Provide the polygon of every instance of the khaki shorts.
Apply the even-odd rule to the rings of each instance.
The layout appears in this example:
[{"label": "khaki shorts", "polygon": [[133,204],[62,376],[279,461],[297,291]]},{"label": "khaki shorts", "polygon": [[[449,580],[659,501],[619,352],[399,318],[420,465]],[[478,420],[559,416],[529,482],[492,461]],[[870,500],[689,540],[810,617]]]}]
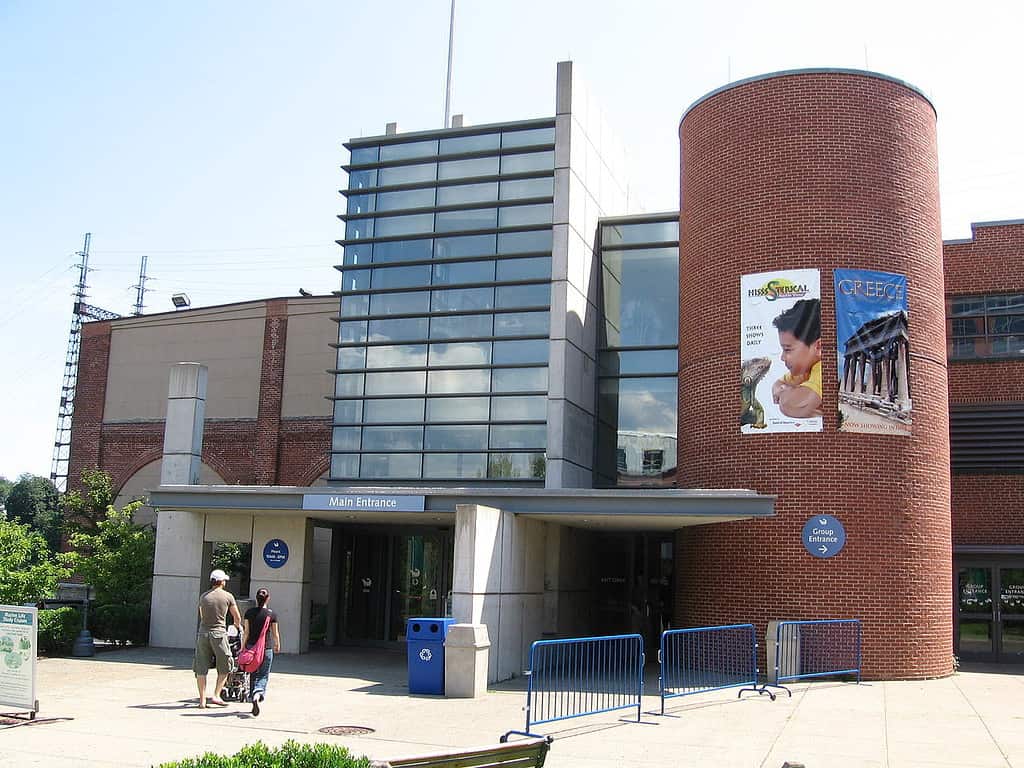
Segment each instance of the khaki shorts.
[{"label": "khaki shorts", "polygon": [[211,667],[215,665],[218,673],[222,675],[227,674],[234,670],[235,666],[234,660],[231,654],[226,631],[222,630],[213,630],[211,631],[200,631],[197,637],[195,654],[193,664],[193,671],[197,677],[205,677]]}]

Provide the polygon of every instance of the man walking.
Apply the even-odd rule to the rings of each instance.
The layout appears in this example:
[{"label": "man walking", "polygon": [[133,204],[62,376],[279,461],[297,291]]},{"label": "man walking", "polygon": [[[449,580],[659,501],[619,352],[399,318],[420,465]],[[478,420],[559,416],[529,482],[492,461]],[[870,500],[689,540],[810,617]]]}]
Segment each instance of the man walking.
[{"label": "man walking", "polygon": [[227,706],[219,695],[234,664],[227,638],[226,617],[229,612],[235,625],[241,626],[241,618],[234,596],[224,588],[229,577],[222,569],[216,569],[210,573],[210,589],[201,595],[198,605],[199,625],[193,667],[197,682],[200,708],[207,707],[206,682],[211,663],[215,663],[217,674],[216,687],[208,703],[218,706]]}]

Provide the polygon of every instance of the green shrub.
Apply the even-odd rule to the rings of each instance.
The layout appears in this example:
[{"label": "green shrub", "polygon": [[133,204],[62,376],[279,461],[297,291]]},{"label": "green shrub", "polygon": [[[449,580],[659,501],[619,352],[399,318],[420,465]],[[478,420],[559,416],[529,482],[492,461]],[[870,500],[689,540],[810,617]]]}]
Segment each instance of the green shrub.
[{"label": "green shrub", "polygon": [[345,747],[326,744],[302,744],[289,740],[277,748],[270,748],[261,742],[246,746],[233,755],[227,756],[208,752],[201,756],[161,764],[158,768],[370,768],[369,758],[353,756]]},{"label": "green shrub", "polygon": [[143,645],[148,642],[149,624],[149,605],[106,604],[97,606],[90,614],[90,629],[97,638],[115,642],[121,645],[130,642],[134,645]]},{"label": "green shrub", "polygon": [[51,654],[65,653],[70,650],[82,627],[82,616],[73,606],[65,606],[58,608],[38,611],[38,651]]}]

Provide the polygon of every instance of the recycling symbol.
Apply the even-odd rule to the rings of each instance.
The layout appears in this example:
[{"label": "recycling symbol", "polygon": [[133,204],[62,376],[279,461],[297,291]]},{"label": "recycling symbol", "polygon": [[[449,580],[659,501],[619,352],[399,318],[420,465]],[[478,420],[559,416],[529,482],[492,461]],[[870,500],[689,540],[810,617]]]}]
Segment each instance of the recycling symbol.
[{"label": "recycling symbol", "polygon": [[432,653],[429,648],[423,648],[419,653],[419,658],[425,662],[429,662],[432,658]]}]

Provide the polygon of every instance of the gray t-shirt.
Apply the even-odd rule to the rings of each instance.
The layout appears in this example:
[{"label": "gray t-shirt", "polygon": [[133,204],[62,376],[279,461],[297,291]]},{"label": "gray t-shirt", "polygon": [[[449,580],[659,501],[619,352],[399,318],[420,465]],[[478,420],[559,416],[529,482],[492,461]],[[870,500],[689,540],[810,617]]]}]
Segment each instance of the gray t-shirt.
[{"label": "gray t-shirt", "polygon": [[231,606],[236,605],[234,595],[222,588],[213,588],[202,594],[199,601],[200,627],[201,631],[226,630],[226,617]]}]

